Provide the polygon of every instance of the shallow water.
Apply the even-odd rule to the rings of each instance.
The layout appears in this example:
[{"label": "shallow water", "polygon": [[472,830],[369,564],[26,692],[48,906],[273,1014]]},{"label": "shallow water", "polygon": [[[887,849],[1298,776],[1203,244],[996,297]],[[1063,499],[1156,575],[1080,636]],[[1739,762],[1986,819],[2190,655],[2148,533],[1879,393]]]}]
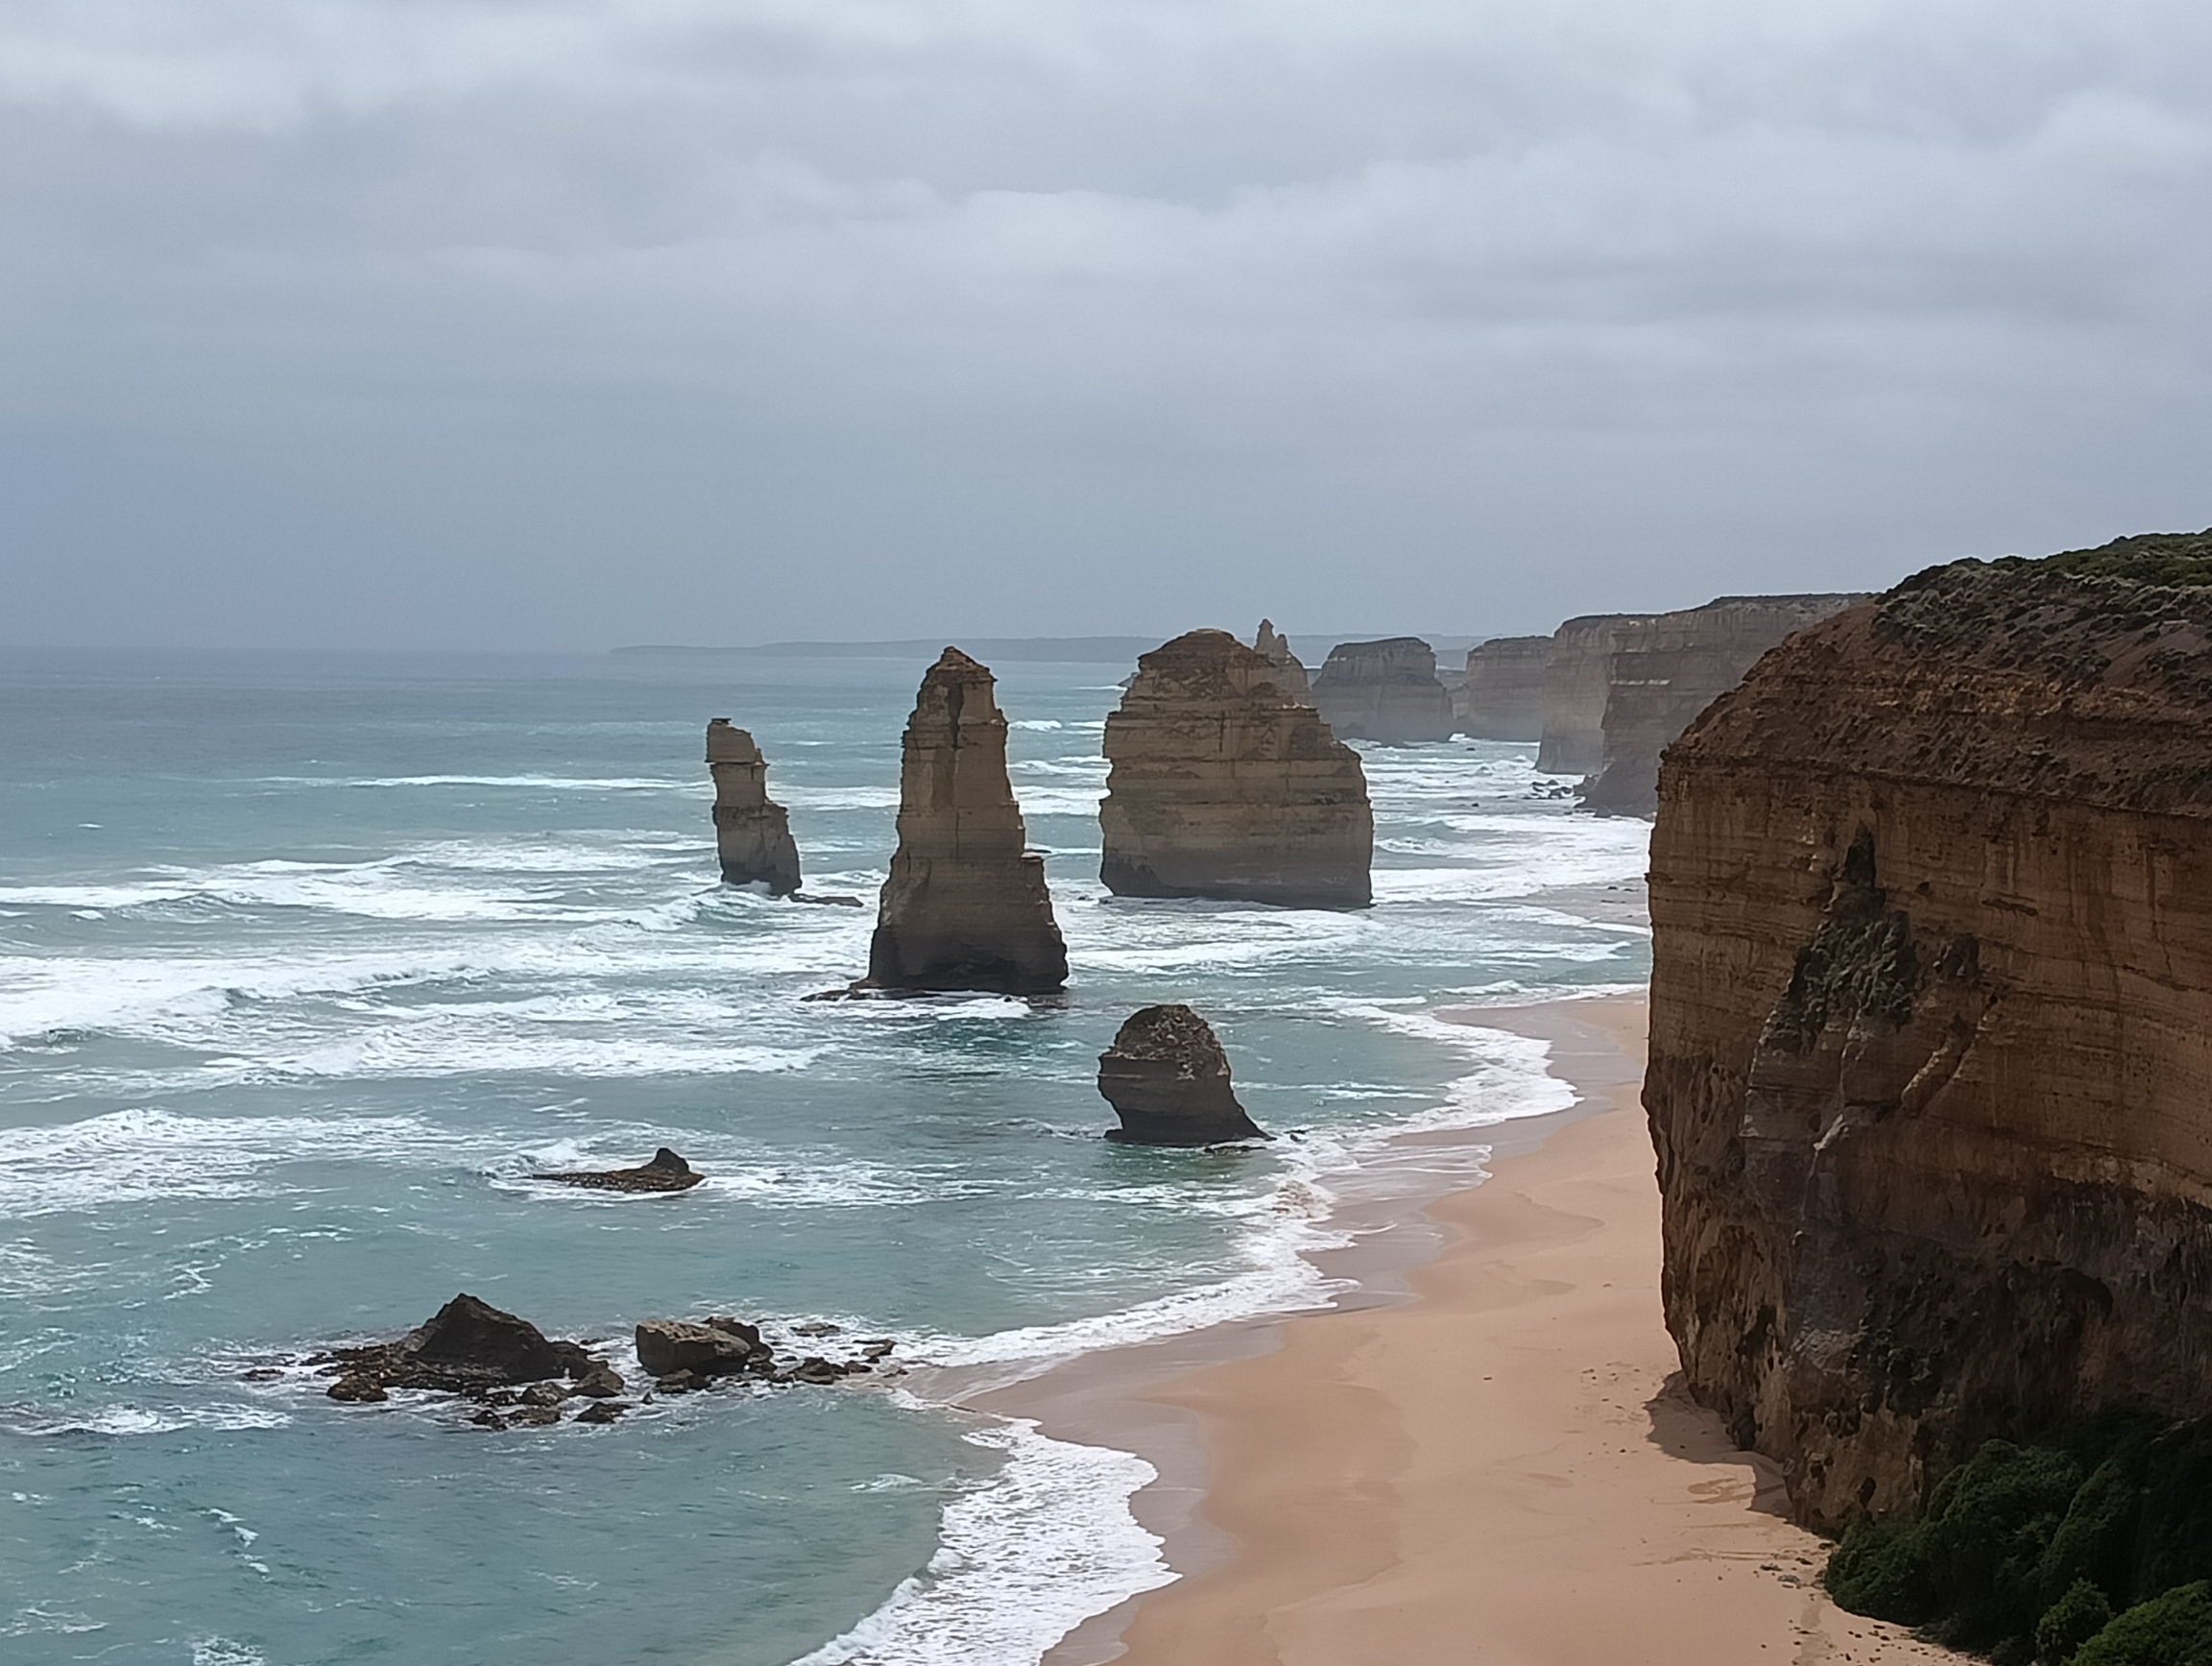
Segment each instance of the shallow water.
[{"label": "shallow water", "polygon": [[[1532,771],[1532,747],[1467,742],[1365,753],[1378,814],[1377,907],[1351,915],[1107,898],[1096,885],[1099,733],[1125,666],[1001,665],[1016,787],[1047,866],[1075,977],[1064,1008],[985,997],[809,1004],[798,999],[858,974],[893,838],[899,739],[920,662],[0,656],[0,1657],[248,1663],[699,1659],[752,1666],[853,1658],[1020,1665],[1075,1619],[1163,1575],[1121,1503],[1143,1465],[919,1404],[881,1386],[660,1400],[613,1427],[481,1433],[432,1402],[342,1408],[300,1376],[245,1381],[252,1364],[340,1339],[397,1334],[464,1289],[567,1336],[621,1338],[638,1317],[720,1311],[899,1338],[904,1357],[1028,1361],[1314,1298],[1320,1281],[1297,1251],[1328,1241],[1329,1176],[1396,1129],[1525,1115],[1561,1102],[1536,1044],[1436,1023],[1430,1007],[1638,981],[1648,939],[1561,904],[1642,875],[1646,827],[1572,815]],[[1106,1144],[1094,1057],[1134,1005],[1188,999],[1218,1026],[1253,1116],[1287,1137],[1249,1154],[1155,1152]],[[800,841],[808,890],[862,896],[867,909],[789,905],[715,882],[702,731],[713,714],[754,730]],[[676,1198],[581,1195],[528,1180],[533,1168],[635,1163],[667,1143],[711,1178]]]}]

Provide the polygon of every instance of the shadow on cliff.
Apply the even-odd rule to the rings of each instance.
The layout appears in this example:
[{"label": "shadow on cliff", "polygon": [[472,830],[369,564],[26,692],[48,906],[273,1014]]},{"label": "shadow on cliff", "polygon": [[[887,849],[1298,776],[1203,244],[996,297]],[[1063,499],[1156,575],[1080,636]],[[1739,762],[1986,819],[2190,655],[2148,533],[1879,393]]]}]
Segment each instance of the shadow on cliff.
[{"label": "shadow on cliff", "polygon": [[[1721,1485],[1749,1484],[1749,1507],[1784,1520],[1791,1519],[1788,1494],[1778,1468],[1769,1460],[1734,1444],[1719,1414],[1696,1404],[1691,1396],[1682,1371],[1671,1372],[1645,1407],[1651,1423],[1647,1439],[1669,1457],[1698,1465],[1724,1466],[1743,1473]],[[1698,1484],[1702,1492],[1716,1491],[1713,1482]]]}]

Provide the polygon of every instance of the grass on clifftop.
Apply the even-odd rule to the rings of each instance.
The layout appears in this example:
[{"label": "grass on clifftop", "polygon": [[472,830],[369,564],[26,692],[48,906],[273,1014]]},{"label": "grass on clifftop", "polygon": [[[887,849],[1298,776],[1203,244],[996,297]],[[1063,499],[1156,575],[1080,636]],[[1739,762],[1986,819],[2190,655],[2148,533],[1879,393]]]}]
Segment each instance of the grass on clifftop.
[{"label": "grass on clifftop", "polygon": [[2212,1418],[2171,1425],[2137,1415],[2108,1414],[2067,1426],[2029,1445],[1992,1439],[1939,1482],[1919,1519],[1891,1518],[1854,1526],[1831,1558],[1823,1580],[1838,1604],[1852,1611],[1920,1627],[1937,1643],[1983,1653],[2004,1666],[2212,1666]]},{"label": "grass on clifftop", "polygon": [[2117,578],[2142,584],[2174,587],[2212,585],[2212,529],[2194,534],[2142,534],[2120,538],[2099,547],[2056,553],[2038,565],[2079,576]]}]

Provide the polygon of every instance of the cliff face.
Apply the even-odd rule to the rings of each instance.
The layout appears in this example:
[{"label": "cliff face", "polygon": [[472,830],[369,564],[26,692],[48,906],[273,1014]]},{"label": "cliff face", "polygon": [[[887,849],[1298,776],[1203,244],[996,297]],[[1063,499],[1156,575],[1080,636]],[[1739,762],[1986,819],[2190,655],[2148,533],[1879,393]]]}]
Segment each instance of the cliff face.
[{"label": "cliff face", "polygon": [[1542,726],[1537,769],[1548,774],[1588,776],[1601,769],[1604,762],[1604,717],[1611,688],[1611,661],[1619,636],[1629,626],[1644,622],[1647,616],[1605,615],[1570,618],[1556,630],[1545,675]]},{"label": "cliff face", "polygon": [[733,727],[727,718],[714,718],[707,730],[707,760],[715,788],[713,815],[722,877],[730,884],[765,883],[775,895],[795,893],[801,882],[800,859],[784,809],[766,797],[764,758],[747,731]]},{"label": "cliff face", "polygon": [[1118,895],[1234,898],[1296,906],[1352,907],[1369,905],[1373,822],[1358,755],[1335,739],[1318,712],[1282,688],[1278,664],[1222,631],[1203,630],[1187,634],[1143,656],[1118,708],[1107,720],[1103,750],[1111,764],[1107,795],[1100,807],[1103,882]]},{"label": "cliff face", "polygon": [[1603,762],[1582,795],[1590,809],[1623,814],[1649,814],[1655,809],[1659,756],[1713,700],[1736,686],[1760,657],[1790,635],[1865,598],[1861,594],[1812,594],[1764,597],[1724,597],[1701,607],[1631,621],[1616,633],[1601,725]]},{"label": "cliff face", "polygon": [[[1936,567],[1791,638],[1671,747],[1661,773],[1649,891],[1654,933],[1650,1061],[1646,1089],[1664,1200],[1666,1313],[1694,1392],[1725,1413],[1739,1440],[1779,1460],[1799,1514],[1816,1525],[1919,1502],[1925,1484],[1987,1436],[2023,1434],[2062,1414],[2118,1404],[2180,1417],[2212,1408],[2212,535],[2052,559]],[[2132,582],[2143,571],[2195,575],[2179,588]]]},{"label": "cliff face", "polygon": [[988,668],[950,646],[924,677],[903,739],[898,846],[881,897],[878,926],[872,940],[868,982],[884,988],[1046,993],[1064,986],[1068,969],[1065,945],[1053,916],[1041,856],[1026,852],[1024,824],[1011,791],[1006,765],[1007,724],[995,703],[995,680]]},{"label": "cliff face", "polygon": [[1545,681],[1554,643],[1551,637],[1510,637],[1494,639],[1468,649],[1462,681],[1452,692],[1455,723],[1460,731],[1476,738],[1518,741],[1540,740],[1544,731]]},{"label": "cliff face", "polygon": [[1455,733],[1451,699],[1436,676],[1433,651],[1420,639],[1409,637],[1339,644],[1333,649],[1311,687],[1314,703],[1335,735],[1344,738],[1362,738],[1393,744],[1447,739]]},{"label": "cliff face", "polygon": [[1310,684],[1306,668],[1293,653],[1286,639],[1275,631],[1270,619],[1262,618],[1256,634],[1254,647],[1275,666],[1277,687],[1288,697],[1311,705]]}]

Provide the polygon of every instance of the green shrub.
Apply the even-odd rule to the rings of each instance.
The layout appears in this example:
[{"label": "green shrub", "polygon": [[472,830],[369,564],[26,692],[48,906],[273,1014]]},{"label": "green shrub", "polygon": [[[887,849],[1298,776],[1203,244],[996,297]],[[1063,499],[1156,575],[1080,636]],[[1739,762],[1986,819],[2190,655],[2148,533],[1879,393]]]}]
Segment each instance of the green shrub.
[{"label": "green shrub", "polygon": [[2084,1642],[2072,1656],[2071,1666],[2212,1666],[2212,1584],[2200,1581],[2174,1589],[2128,1609]]},{"label": "green shrub", "polygon": [[1937,1603],[1924,1567],[1924,1532],[1920,1523],[1892,1520],[1855,1523],[1829,1559],[1822,1581],[1838,1606],[1854,1612],[1905,1624],[1918,1624],[1936,1615]]},{"label": "green shrub", "polygon": [[2031,1638],[2042,1605],[2038,1577],[2044,1557],[2084,1479],[2081,1466],[2069,1452],[1993,1439],[1943,1479],[1931,1496],[1921,1557],[1942,1619],[1936,1629],[1940,1640],[1958,1647],[1986,1649],[2008,1638]]},{"label": "green shrub", "polygon": [[2043,1666],[2070,1666],[2080,1646],[2106,1627],[2113,1617],[2112,1606],[2104,1592],[2087,1579],[2078,1579],[2043,1614],[2035,1629],[2036,1660]]}]

